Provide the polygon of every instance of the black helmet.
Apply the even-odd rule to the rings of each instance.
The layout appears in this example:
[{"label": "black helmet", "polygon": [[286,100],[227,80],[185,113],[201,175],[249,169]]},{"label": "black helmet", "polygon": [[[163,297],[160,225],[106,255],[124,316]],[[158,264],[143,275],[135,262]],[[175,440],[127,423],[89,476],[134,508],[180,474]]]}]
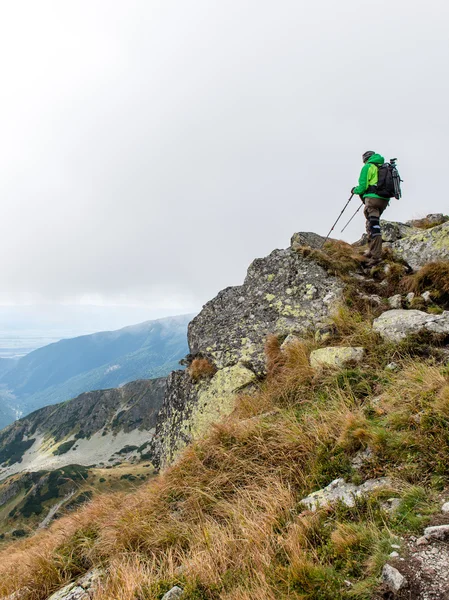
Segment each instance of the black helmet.
[{"label": "black helmet", "polygon": [[374,155],[376,153],[373,151],[367,151],[362,155],[362,159],[364,163],[366,163],[370,157]]}]

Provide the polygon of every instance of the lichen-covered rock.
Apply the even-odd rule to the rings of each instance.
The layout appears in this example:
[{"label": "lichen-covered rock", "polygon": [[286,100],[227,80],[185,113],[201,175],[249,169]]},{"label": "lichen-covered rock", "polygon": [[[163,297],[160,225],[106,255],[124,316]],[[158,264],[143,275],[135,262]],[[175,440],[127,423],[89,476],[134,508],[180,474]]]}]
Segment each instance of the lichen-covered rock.
[{"label": "lichen-covered rock", "polygon": [[311,352],[310,357],[310,363],[313,368],[324,367],[322,366],[338,367],[342,367],[347,364],[353,362],[362,362],[365,352],[364,347],[325,347]]},{"label": "lichen-covered rock", "polygon": [[393,487],[392,481],[387,477],[369,480],[358,486],[351,483],[347,483],[344,479],[340,478],[333,481],[326,487],[313,493],[301,500],[301,503],[306,505],[311,511],[315,511],[320,507],[325,507],[339,501],[350,507],[355,506],[355,499],[360,496],[369,494],[375,490],[380,489],[385,489]]},{"label": "lichen-covered rock", "polygon": [[299,247],[308,246],[315,249],[320,249],[323,245],[326,240],[327,239],[313,232],[300,232],[293,234],[290,244],[293,249]]},{"label": "lichen-covered rock", "polygon": [[429,229],[422,229],[410,228],[410,232],[403,236],[399,239],[392,243],[391,248],[396,256],[403,259],[415,270],[430,262],[436,261],[449,260],[449,222],[447,222]]},{"label": "lichen-covered rock", "polygon": [[412,234],[421,231],[410,225],[398,222],[392,222],[381,220],[382,235],[383,241],[388,242],[394,242]]},{"label": "lichen-covered rock", "polygon": [[71,583],[54,593],[48,600],[89,600],[93,598],[103,573],[100,569],[94,569],[75,582]]},{"label": "lichen-covered rock", "polygon": [[303,333],[321,322],[325,322],[340,299],[342,292],[342,281],[332,276],[312,259],[305,257],[291,249],[273,251],[268,257],[256,260],[252,263],[242,286],[226,288],[204,306],[202,311],[189,325],[188,337],[191,353],[195,355],[200,353],[209,357],[219,369],[242,362],[260,374],[264,372],[264,345],[267,335],[271,333],[285,335],[292,333]]},{"label": "lichen-covered rock", "polygon": [[234,408],[236,393],[256,381],[256,374],[240,363],[230,367],[226,367],[220,370],[209,380],[201,380],[197,382],[192,382],[187,372],[183,371],[172,372],[167,381],[167,390],[163,406],[159,415],[155,436],[152,442],[150,451],[153,463],[156,467],[162,467],[173,462],[177,455],[187,444],[203,435],[213,423],[230,414]]},{"label": "lichen-covered rock", "polygon": [[396,309],[385,312],[373,322],[373,329],[381,335],[384,339],[395,342],[398,342],[404,339],[409,335],[425,331],[444,334],[449,334],[449,311],[446,311],[439,315],[430,314],[417,310]]}]

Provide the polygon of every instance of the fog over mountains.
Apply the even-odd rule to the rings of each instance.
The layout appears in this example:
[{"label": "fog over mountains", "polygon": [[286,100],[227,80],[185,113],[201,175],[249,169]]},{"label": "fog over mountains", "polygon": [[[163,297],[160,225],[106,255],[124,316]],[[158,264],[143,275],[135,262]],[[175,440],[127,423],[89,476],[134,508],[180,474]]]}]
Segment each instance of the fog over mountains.
[{"label": "fog over mountains", "polygon": [[163,377],[178,366],[178,361],[188,352],[186,331],[191,314],[145,322],[113,331],[102,332],[59,341],[34,351],[16,361],[0,360],[0,427],[4,427],[15,419],[43,406],[67,400],[87,391],[117,387],[133,380]]}]

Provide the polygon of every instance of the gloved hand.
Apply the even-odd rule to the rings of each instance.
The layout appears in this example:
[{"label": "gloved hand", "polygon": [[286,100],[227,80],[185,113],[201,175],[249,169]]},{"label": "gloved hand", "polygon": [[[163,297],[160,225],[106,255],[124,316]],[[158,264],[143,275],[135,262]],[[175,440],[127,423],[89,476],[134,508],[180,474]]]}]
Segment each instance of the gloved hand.
[{"label": "gloved hand", "polygon": [[353,194],[354,195],[356,187],[353,187],[351,190],[351,194]]}]

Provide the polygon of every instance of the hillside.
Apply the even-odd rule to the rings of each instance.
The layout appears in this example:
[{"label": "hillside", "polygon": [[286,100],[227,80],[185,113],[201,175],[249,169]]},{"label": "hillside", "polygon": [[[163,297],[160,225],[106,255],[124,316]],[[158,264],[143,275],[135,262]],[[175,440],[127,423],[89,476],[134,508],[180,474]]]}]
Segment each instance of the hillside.
[{"label": "hillside", "polygon": [[190,316],[179,316],[147,322],[110,332],[103,332],[60,341],[34,351],[17,361],[16,365],[0,376],[0,396],[1,410],[5,412],[2,425],[12,421],[12,412],[6,408],[11,406],[25,414],[43,406],[73,398],[82,392],[119,386],[130,381],[143,378],[147,379],[165,376],[174,368],[187,351],[186,330]]},{"label": "hillside", "polygon": [[67,402],[42,408],[15,422],[0,432],[0,540],[18,536],[17,531],[28,534],[34,529],[45,525],[68,509],[73,509],[97,493],[134,488],[153,474],[153,467],[148,461],[148,447],[154,433],[156,418],[162,404],[165,387],[165,378],[142,380],[129,383],[118,389],[103,390],[85,393]]},{"label": "hillside", "polygon": [[384,262],[373,270],[366,269],[361,247],[323,239],[314,234],[295,233],[290,247],[253,262],[243,285],[220,292],[189,325],[188,369],[170,373],[150,450],[153,461],[163,469],[158,477],[133,491],[99,495],[74,514],[63,516],[45,531],[7,545],[0,553],[0,598],[31,600],[60,599],[70,594],[71,599],[172,600],[294,600],[387,599],[443,600],[449,596],[447,575],[449,527],[449,223],[435,225],[430,218],[423,224],[386,224]]},{"label": "hillside", "polygon": [[0,481],[13,474],[25,471],[35,471],[55,469],[75,463],[83,466],[113,464],[126,460],[139,459],[152,437],[158,412],[162,404],[165,387],[165,378],[149,380],[140,380],[129,383],[120,388],[87,392],[70,401],[42,408],[21,419],[16,421],[0,432]]}]

